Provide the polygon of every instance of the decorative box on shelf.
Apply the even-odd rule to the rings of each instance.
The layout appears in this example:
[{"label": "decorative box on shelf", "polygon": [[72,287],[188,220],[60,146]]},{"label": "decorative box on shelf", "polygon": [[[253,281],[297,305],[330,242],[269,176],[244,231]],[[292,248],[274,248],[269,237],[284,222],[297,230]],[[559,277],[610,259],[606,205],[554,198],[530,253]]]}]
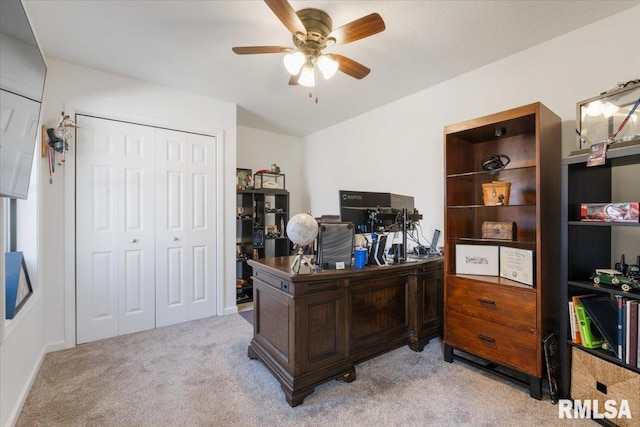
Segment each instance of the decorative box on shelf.
[{"label": "decorative box on shelf", "polygon": [[254,189],[285,189],[285,174],[275,173],[255,173],[254,176]]},{"label": "decorative box on shelf", "polygon": [[640,202],[624,202],[622,203],[581,203],[581,221],[590,222],[634,222],[636,223],[640,221]]},{"label": "decorative box on shelf", "polygon": [[620,84],[616,87],[599,95],[577,103],[576,110],[576,125],[579,136],[578,150],[587,149],[593,144],[597,144],[608,140],[619,127],[625,122],[625,124],[616,136],[616,142],[640,142],[640,123],[637,119],[638,111],[631,115],[630,120],[625,120],[640,98],[640,80],[635,80]]},{"label": "decorative box on shelf", "polygon": [[491,221],[483,221],[481,228],[482,238],[485,239],[508,240],[516,241],[517,237],[517,226],[515,222]]}]

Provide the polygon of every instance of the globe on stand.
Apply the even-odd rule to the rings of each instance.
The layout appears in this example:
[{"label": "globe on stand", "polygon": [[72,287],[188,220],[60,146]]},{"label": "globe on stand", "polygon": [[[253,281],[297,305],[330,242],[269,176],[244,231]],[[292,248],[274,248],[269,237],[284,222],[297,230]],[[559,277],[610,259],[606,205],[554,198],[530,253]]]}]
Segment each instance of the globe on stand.
[{"label": "globe on stand", "polygon": [[311,215],[304,213],[299,213],[294,216],[288,221],[286,229],[287,236],[294,244],[297,249],[297,254],[291,266],[292,271],[299,273],[300,265],[306,263],[311,266],[311,261],[304,253],[304,248],[312,243],[316,238],[318,234],[318,223]]}]

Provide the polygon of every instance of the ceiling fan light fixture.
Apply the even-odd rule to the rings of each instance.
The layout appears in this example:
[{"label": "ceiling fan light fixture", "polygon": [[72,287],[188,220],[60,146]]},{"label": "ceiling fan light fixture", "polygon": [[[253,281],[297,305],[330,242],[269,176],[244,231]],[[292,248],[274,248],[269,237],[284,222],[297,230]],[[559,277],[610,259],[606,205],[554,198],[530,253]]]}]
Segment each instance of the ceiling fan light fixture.
[{"label": "ceiling fan light fixture", "polygon": [[305,54],[301,51],[297,50],[289,53],[285,55],[283,60],[286,70],[292,75],[297,75],[304,64],[305,64],[306,58]]},{"label": "ceiling fan light fixture", "polygon": [[339,63],[330,56],[329,55],[321,54],[317,59],[316,63],[318,67],[322,73],[325,79],[329,79],[337,72],[339,67]]},{"label": "ceiling fan light fixture", "polygon": [[299,84],[307,87],[311,87],[315,86],[315,72],[313,64],[309,62],[307,62],[302,69],[298,82]]}]

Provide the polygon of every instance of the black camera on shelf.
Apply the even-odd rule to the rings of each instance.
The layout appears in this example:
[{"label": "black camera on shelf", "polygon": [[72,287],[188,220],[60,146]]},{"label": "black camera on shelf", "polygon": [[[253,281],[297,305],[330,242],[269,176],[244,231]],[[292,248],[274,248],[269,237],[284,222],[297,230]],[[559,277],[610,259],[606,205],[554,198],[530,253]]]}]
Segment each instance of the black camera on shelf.
[{"label": "black camera on shelf", "polygon": [[637,256],[635,265],[626,264],[625,257],[622,253],[620,263],[615,263],[614,268],[620,272],[625,276],[634,279],[640,279],[640,255]]}]

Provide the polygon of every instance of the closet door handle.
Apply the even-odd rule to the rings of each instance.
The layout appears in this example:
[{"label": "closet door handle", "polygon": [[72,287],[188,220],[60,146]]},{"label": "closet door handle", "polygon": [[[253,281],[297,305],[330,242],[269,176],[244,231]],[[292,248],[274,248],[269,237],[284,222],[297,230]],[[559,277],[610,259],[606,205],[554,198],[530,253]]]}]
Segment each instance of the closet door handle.
[{"label": "closet door handle", "polygon": [[138,239],[135,239],[135,238],[131,240],[131,243],[137,243],[138,241]]},{"label": "closet door handle", "polygon": [[173,240],[174,241],[179,241],[179,238],[178,237],[174,237]]},{"label": "closet door handle", "polygon": [[495,301],[488,299],[481,298],[477,298],[477,300],[481,303],[490,304],[495,305]]}]

